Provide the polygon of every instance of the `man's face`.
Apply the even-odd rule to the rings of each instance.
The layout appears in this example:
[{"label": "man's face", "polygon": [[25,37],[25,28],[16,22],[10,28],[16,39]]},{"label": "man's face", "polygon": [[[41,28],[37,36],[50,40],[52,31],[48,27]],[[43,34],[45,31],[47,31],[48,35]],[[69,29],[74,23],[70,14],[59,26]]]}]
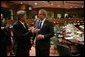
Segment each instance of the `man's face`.
[{"label": "man's face", "polygon": [[25,15],[21,17],[21,21],[25,22],[27,18],[26,15]]},{"label": "man's face", "polygon": [[38,16],[39,19],[42,20],[45,18],[45,17],[42,11],[39,11]]}]

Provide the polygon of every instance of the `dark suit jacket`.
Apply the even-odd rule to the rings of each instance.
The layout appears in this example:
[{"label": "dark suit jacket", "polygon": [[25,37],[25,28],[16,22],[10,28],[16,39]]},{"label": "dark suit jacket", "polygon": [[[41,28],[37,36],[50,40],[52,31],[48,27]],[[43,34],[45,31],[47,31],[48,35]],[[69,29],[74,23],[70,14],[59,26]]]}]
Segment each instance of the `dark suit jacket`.
[{"label": "dark suit jacket", "polygon": [[0,42],[0,52],[1,56],[6,56],[7,48],[8,47],[9,47],[11,43],[10,34],[8,30],[6,29],[9,29],[5,27],[4,29],[1,29],[1,33]]},{"label": "dark suit jacket", "polygon": [[10,31],[9,32],[8,27],[4,27],[4,29],[1,29],[1,38],[0,38],[3,45],[6,44],[4,45],[9,46],[11,42],[10,36],[11,38]]},{"label": "dark suit jacket", "polygon": [[[52,22],[51,22],[47,20],[45,20],[42,27],[38,33],[39,34],[41,34],[45,36],[45,38],[40,40],[37,40],[36,43],[36,47],[38,47],[40,49],[49,49],[50,47],[50,38],[54,36],[54,31]],[[37,23],[37,22],[36,21],[36,23]]]},{"label": "dark suit jacket", "polygon": [[24,28],[24,27],[19,21],[13,26],[13,30],[14,34],[15,43],[17,46],[17,48],[26,49],[30,48],[28,49],[30,49],[31,45],[30,39],[31,33],[32,32],[28,31],[28,27],[25,23],[26,28]]}]

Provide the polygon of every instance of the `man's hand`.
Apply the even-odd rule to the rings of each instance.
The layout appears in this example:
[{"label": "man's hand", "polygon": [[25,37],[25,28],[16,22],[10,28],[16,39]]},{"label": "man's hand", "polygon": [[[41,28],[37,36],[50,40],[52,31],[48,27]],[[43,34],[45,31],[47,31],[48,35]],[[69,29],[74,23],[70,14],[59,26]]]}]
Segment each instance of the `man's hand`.
[{"label": "man's hand", "polygon": [[39,35],[38,34],[36,38],[38,39],[36,40],[44,39],[44,35],[40,34]]},{"label": "man's hand", "polygon": [[33,27],[29,27],[31,28],[27,29],[33,33],[37,33],[40,29],[37,29]]},{"label": "man's hand", "polygon": [[37,32],[35,31],[37,30],[33,27],[31,27],[27,30],[30,31],[33,33]]}]

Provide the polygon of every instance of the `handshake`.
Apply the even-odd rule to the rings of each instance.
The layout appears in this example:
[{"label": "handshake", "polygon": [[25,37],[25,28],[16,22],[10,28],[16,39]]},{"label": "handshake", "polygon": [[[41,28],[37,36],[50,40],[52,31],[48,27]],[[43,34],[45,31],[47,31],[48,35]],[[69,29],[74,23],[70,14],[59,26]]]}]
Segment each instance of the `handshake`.
[{"label": "handshake", "polygon": [[[29,27],[31,28],[27,29],[33,33],[39,33],[37,32],[41,30],[39,29],[37,29],[33,27]],[[40,34],[36,35],[36,40],[44,39],[44,35]]]},{"label": "handshake", "polygon": [[36,33],[41,30],[34,27],[29,27],[31,28],[27,29],[33,33]]}]

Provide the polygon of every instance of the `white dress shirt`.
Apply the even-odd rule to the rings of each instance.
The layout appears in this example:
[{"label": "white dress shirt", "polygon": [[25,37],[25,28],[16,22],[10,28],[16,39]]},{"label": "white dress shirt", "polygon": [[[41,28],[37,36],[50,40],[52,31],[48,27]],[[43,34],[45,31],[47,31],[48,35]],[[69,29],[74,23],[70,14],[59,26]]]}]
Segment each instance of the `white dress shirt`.
[{"label": "white dress shirt", "polygon": [[45,18],[40,22],[42,22],[41,25],[41,29],[43,25],[46,18]]}]

